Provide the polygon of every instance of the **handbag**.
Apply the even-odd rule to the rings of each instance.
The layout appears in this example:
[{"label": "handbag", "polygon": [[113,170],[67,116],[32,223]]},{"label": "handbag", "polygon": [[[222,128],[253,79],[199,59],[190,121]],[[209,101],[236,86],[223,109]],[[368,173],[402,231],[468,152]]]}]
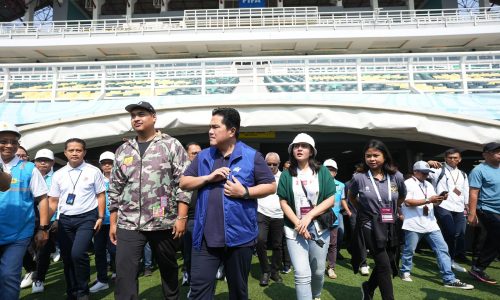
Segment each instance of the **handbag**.
[{"label": "handbag", "polygon": [[[337,218],[330,207],[325,212],[315,218],[315,219],[322,228],[326,228],[330,229],[334,228],[334,223],[336,222]],[[309,198],[308,198],[306,189],[302,181],[301,180],[301,185],[304,193],[311,207],[315,207],[314,206]]]}]

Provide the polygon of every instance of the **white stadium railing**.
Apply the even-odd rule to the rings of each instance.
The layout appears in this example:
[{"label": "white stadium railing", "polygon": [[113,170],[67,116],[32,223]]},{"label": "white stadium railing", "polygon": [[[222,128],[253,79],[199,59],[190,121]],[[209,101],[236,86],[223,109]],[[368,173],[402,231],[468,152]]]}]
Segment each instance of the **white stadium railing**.
[{"label": "white stadium railing", "polygon": [[351,94],[442,94],[500,93],[500,51],[485,52],[398,54],[344,55],[261,57],[164,60],[105,62],[84,62],[41,64],[0,64],[0,101],[15,102],[113,100],[133,97],[154,98],[188,95],[232,95],[272,93],[328,93]]},{"label": "white stadium railing", "polygon": [[330,12],[319,12],[317,7],[286,7],[282,8],[217,9],[211,10],[184,10],[184,16],[174,17],[85,20],[76,21],[16,22],[0,23],[0,38],[24,38],[28,37],[37,38],[45,36],[62,38],[81,35],[94,36],[104,34],[128,35],[132,33],[141,34],[160,31],[168,33],[187,31],[210,30],[219,30],[265,28],[281,29],[290,28],[318,28],[334,30],[351,29],[393,29],[430,27],[447,27],[457,25],[466,25],[477,26],[481,25],[500,26],[500,10],[488,8],[424,10],[389,10]]}]

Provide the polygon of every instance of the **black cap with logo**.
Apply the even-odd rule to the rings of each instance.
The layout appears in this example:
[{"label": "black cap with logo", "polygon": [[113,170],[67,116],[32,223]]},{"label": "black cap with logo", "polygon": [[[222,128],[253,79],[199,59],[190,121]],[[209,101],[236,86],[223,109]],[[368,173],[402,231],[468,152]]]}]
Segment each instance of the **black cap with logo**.
[{"label": "black cap with logo", "polygon": [[500,148],[500,143],[494,142],[490,142],[492,143],[486,143],[488,144],[484,145],[483,152],[493,152]]},{"label": "black cap with logo", "polygon": [[136,104],[130,104],[125,107],[125,109],[127,112],[131,112],[133,110],[137,108],[142,108],[154,114],[156,114],[156,112],[153,106],[148,102],[144,101],[141,101]]}]

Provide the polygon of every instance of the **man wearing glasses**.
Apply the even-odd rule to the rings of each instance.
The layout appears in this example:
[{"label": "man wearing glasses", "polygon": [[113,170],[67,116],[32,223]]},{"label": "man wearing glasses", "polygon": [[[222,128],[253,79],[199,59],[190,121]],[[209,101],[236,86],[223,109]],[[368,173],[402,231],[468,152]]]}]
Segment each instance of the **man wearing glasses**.
[{"label": "man wearing glasses", "polygon": [[10,188],[4,192],[0,192],[0,290],[1,298],[5,300],[19,299],[22,264],[24,254],[35,231],[35,200],[38,204],[40,216],[40,225],[35,235],[35,240],[37,247],[41,247],[47,242],[49,225],[49,210],[47,196],[47,187],[43,177],[33,163],[23,161],[16,155],[21,135],[16,126],[0,121],[0,159],[1,173],[9,173],[12,178]]},{"label": "man wearing glasses", "polygon": [[[259,284],[266,287],[271,279],[276,282],[282,282],[282,278],[279,274],[280,266],[282,258],[282,241],[284,221],[283,216],[283,212],[280,206],[279,197],[275,193],[266,197],[258,199],[258,213],[257,217],[259,234],[258,235],[257,247],[256,247],[262,274]],[[269,152],[265,158],[266,163],[273,174],[276,182],[279,182],[281,173],[278,168],[280,162],[280,158],[278,154],[274,152]],[[272,239],[271,243],[272,247],[272,262],[270,266],[267,255],[267,245],[268,235]]]}]

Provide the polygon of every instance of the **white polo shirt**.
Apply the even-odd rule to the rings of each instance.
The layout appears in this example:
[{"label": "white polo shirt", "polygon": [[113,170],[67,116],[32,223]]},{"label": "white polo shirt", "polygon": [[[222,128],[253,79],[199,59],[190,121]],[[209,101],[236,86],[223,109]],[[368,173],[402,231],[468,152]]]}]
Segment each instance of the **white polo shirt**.
[{"label": "white polo shirt", "polygon": [[[420,233],[429,233],[440,229],[437,223],[434,213],[433,204],[414,206],[408,206],[405,204],[402,205],[402,211],[404,218],[402,229]],[[415,199],[420,200],[429,198],[436,195],[432,184],[426,181],[422,182],[413,177],[406,180],[405,184],[407,191],[406,199]],[[424,216],[424,206],[428,206],[428,216]]]},{"label": "white polo shirt", "polygon": [[429,174],[429,179],[431,179],[437,194],[439,194],[444,191],[448,191],[448,198],[440,204],[440,207],[452,212],[463,212],[466,204],[468,204],[469,198],[469,185],[467,175],[464,176],[464,173],[457,168],[453,168],[444,163],[444,173],[442,178],[437,182],[438,178],[442,172],[442,169],[431,169],[435,172]]},{"label": "white polo shirt", "polygon": [[[32,176],[30,182],[30,190],[32,194],[35,198],[43,195],[48,193],[47,185],[46,184],[44,178],[36,167],[32,170]],[[13,167],[17,165],[20,160],[16,155],[10,162],[4,163],[0,156],[0,163],[2,164],[4,172],[10,174]]]},{"label": "white polo shirt", "polygon": [[[68,215],[78,215],[93,210],[98,206],[97,195],[105,191],[104,177],[99,169],[85,162],[83,162],[80,166],[73,168],[68,164],[54,173],[49,194],[50,197],[58,197],[59,199],[58,210],[59,208],[59,214]],[[75,194],[74,203],[71,205],[66,203],[69,193]]]}]

